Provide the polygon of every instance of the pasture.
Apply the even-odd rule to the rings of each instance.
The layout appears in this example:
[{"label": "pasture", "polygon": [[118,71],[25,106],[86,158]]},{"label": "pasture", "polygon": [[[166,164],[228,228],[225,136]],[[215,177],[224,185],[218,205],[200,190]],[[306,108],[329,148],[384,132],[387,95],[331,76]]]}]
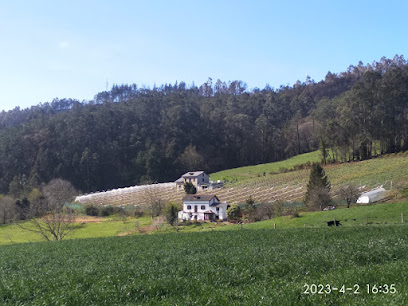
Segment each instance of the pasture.
[{"label": "pasture", "polygon": [[[74,240],[68,240],[57,243],[35,243],[0,246],[0,304],[9,305],[54,305],[58,304],[75,305],[93,304],[98,305],[132,304],[161,305],[232,305],[331,305],[348,304],[371,305],[403,305],[408,303],[408,283],[406,277],[408,273],[408,228],[404,225],[387,225],[378,227],[315,228],[271,230],[249,230],[225,232],[183,233]],[[307,285],[324,285],[325,293],[304,294]],[[386,285],[395,289],[387,292],[367,291],[367,284],[372,288]],[[343,286],[354,289],[340,292]]]},{"label": "pasture", "polygon": [[[337,220],[341,222],[342,227],[373,227],[385,225],[398,225],[402,223],[401,214],[404,214],[404,224],[407,224],[408,214],[408,202],[399,202],[397,203],[387,203],[371,205],[360,205],[354,204],[348,209],[344,207],[337,209],[328,211],[306,212],[300,212],[298,217],[288,216],[276,217],[269,220],[245,224],[243,226],[244,229],[273,229],[276,224],[277,229],[300,228],[327,228],[327,221]],[[101,222],[95,223],[84,223],[82,227],[68,235],[65,239],[78,239],[108,237],[145,234],[162,234],[176,232],[176,229],[168,225],[164,223],[164,220],[153,220],[149,217],[129,218],[110,217],[106,218],[100,218]],[[38,235],[24,230],[15,225],[0,225],[0,245],[29,242],[40,242],[44,240]],[[226,231],[231,231],[240,230],[240,225],[225,223],[195,223],[188,225],[180,225],[177,229],[180,232]]]}]

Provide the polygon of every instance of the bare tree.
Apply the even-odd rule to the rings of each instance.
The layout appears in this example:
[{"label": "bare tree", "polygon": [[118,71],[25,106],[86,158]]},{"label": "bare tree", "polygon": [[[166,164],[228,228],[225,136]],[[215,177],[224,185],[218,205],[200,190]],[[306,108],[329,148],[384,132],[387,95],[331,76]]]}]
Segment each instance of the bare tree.
[{"label": "bare tree", "polygon": [[164,202],[160,194],[160,190],[152,185],[148,185],[150,186],[146,186],[144,192],[143,191],[145,198],[146,198],[151,210],[151,219],[155,219],[153,218],[159,216],[161,212],[164,207]]},{"label": "bare tree", "polygon": [[18,213],[17,208],[15,204],[15,201],[10,197],[6,196],[2,196],[1,198],[0,196],[0,222],[3,224],[14,221],[18,217]]},{"label": "bare tree", "polygon": [[[30,221],[18,224],[21,228],[38,234],[48,241],[56,240],[57,241],[61,240],[74,230],[79,228],[81,225],[75,222],[76,221],[76,217],[72,209],[65,206],[66,203],[72,201],[77,192],[70,182],[60,179],[55,179],[51,181],[44,187],[42,192],[44,196],[45,200],[44,204],[39,207],[35,207],[35,210],[31,209],[29,215]],[[39,213],[42,217],[38,218],[36,217]]]},{"label": "bare tree", "polygon": [[354,185],[350,184],[343,186],[339,189],[339,196],[344,200],[347,202],[347,208],[350,208],[350,204],[358,199],[360,192],[358,188]]},{"label": "bare tree", "polygon": [[307,208],[312,211],[317,210],[322,210],[332,202],[331,196],[325,187],[315,187],[309,194],[308,200],[305,204]]},{"label": "bare tree", "polygon": [[275,208],[273,204],[269,203],[263,203],[256,209],[260,211],[260,215],[264,218],[268,219],[272,219],[274,217],[275,213]]}]

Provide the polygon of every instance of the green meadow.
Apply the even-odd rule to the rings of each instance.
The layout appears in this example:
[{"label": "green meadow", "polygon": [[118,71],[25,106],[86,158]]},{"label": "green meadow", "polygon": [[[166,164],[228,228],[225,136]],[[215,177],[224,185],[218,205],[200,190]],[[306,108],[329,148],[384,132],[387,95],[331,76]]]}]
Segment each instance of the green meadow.
[{"label": "green meadow", "polygon": [[[218,231],[197,233],[172,233],[165,235],[147,235],[70,240],[53,243],[36,243],[5,245],[0,247],[0,304],[9,305],[205,305],[400,305],[408,303],[408,251],[408,229],[406,225],[384,225],[380,227],[375,226],[332,228],[302,228],[267,230]],[[383,291],[379,292],[380,285]]]},{"label": "green meadow", "polygon": [[[384,225],[398,225],[402,224],[402,216],[404,219],[404,226],[408,220],[408,202],[399,202],[397,203],[385,203],[369,205],[353,205],[349,208],[341,207],[334,210],[313,212],[299,212],[299,217],[295,217],[291,215],[279,217],[264,221],[243,224],[242,229],[268,229],[307,228],[327,228],[327,221],[340,221],[342,227],[372,227]],[[130,218],[121,220],[120,218],[106,218],[105,221],[98,223],[84,223],[81,228],[68,235],[65,239],[76,239],[110,237],[121,235],[160,234],[166,234],[178,231],[179,232],[228,231],[240,230],[242,225],[230,224],[224,222],[198,223],[194,223],[186,225],[181,224],[177,228],[161,223],[159,223],[147,232],[144,228],[151,225],[153,222],[150,217],[143,217],[141,218]],[[43,241],[40,236],[34,233],[26,231],[15,225],[2,225],[0,228],[0,245],[7,244],[30,242],[38,242]]]},{"label": "green meadow", "polygon": [[232,169],[225,170],[210,174],[210,179],[214,181],[219,180],[234,182],[239,181],[243,181],[252,178],[254,178],[268,174],[272,174],[279,173],[283,169],[292,169],[294,166],[303,164],[316,162],[320,162],[321,159],[319,150],[313,152],[307,153],[295,156],[286,160],[277,162],[263,164],[252,166],[241,167]]}]

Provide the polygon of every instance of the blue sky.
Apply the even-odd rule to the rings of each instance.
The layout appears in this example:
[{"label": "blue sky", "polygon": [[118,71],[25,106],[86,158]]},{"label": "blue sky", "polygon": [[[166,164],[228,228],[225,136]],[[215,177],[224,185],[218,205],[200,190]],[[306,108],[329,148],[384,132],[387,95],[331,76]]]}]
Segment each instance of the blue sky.
[{"label": "blue sky", "polygon": [[360,60],[366,63],[380,60],[382,56],[391,58],[396,54],[406,55],[408,44],[405,34],[408,28],[407,1],[255,1],[126,1],[122,0],[114,1],[59,1],[55,0],[15,1],[0,0],[0,110],[8,110],[18,106],[22,108],[59,98],[92,99],[95,94],[106,89],[106,85],[129,83],[148,86],[179,82],[202,84],[210,77],[214,80],[220,79],[224,81],[241,80],[247,83],[250,89],[256,87],[263,88],[267,83],[274,87],[302,81],[309,75],[316,81],[322,80],[328,71],[337,72],[345,71],[349,65],[357,65]]}]

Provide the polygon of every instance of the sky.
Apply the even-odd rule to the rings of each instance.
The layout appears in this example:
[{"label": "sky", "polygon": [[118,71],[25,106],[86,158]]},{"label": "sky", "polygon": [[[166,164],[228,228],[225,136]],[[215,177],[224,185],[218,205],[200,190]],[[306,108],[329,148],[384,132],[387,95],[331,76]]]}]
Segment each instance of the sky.
[{"label": "sky", "polygon": [[241,80],[247,83],[249,89],[264,88],[266,84],[276,88],[282,85],[293,85],[297,80],[304,81],[308,75],[316,81],[323,80],[328,71],[339,73],[361,61],[365,64],[380,60],[384,56],[391,59],[396,54],[407,56],[408,43],[406,32],[408,28],[407,1],[361,1],[357,0],[293,1],[258,0],[244,1],[211,1],[177,0],[167,1],[83,0],[79,1],[45,0],[28,1],[16,0],[0,0],[0,110],[9,110],[17,107],[24,108],[62,98],[89,100],[97,93],[111,88],[113,84],[134,84],[150,86],[183,81],[188,84],[202,85],[209,77],[226,81]]}]

